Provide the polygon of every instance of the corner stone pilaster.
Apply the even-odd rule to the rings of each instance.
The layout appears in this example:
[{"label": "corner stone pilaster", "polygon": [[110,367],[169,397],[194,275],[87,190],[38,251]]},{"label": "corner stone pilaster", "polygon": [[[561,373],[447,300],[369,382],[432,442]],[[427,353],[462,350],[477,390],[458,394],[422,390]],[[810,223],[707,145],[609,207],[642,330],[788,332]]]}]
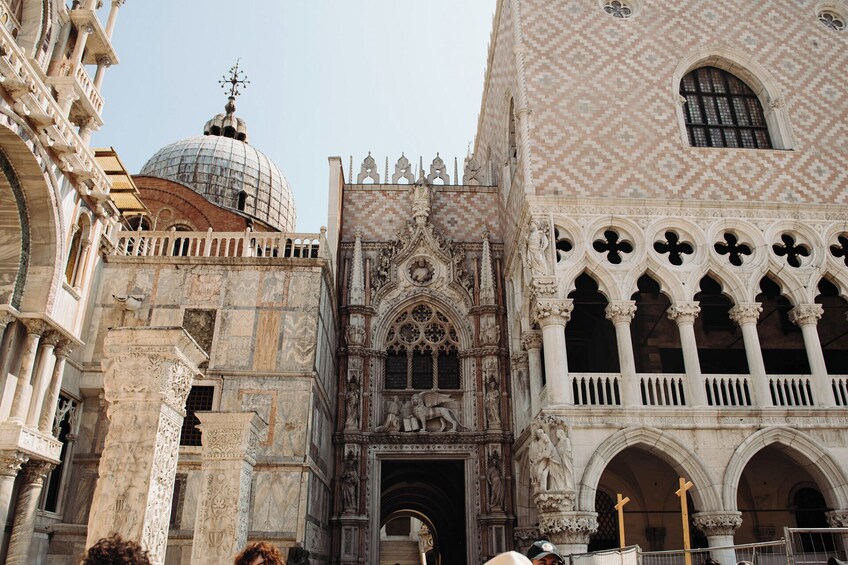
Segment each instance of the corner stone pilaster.
[{"label": "corner stone pilaster", "polygon": [[247,542],[251,480],[259,438],[268,425],[254,412],[196,412],[202,433],[202,485],[199,498],[191,560],[192,565],[228,562]]},{"label": "corner stone pilaster", "polygon": [[185,402],[199,363],[207,359],[206,355],[184,329],[178,327],[158,328],[138,328],[118,328],[110,330],[104,341],[104,398],[110,403],[107,414],[110,422],[99,464],[99,475],[90,511],[86,548],[113,532],[148,549],[153,565],[164,564],[168,526],[178,455],[180,431],[185,414]]}]

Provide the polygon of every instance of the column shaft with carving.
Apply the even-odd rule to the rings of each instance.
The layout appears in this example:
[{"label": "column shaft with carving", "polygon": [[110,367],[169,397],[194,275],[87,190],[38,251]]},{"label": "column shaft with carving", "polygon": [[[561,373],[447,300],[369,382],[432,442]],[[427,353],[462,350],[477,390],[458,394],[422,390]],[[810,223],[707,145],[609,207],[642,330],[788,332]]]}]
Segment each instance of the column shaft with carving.
[{"label": "column shaft with carving", "polygon": [[197,412],[202,433],[202,483],[198,506],[191,560],[192,565],[226,562],[246,544],[247,538],[251,481],[259,437],[267,426],[255,412]]},{"label": "column shaft with carving", "polygon": [[707,402],[704,381],[701,371],[694,330],[694,321],[700,312],[700,307],[697,302],[677,302],[668,309],[668,317],[676,322],[679,331],[682,351],[688,384],[688,394],[687,403],[691,406],[706,406]]},{"label": "column shaft with carving", "polygon": [[35,517],[45,478],[55,466],[51,463],[42,461],[31,461],[23,469],[23,476],[17,499],[13,524],[6,561],[6,565],[27,565],[33,562],[29,552],[33,536],[35,524]]},{"label": "column shaft with carving", "polygon": [[831,407],[835,405],[825,363],[821,344],[817,329],[817,325],[823,314],[823,307],[819,304],[802,304],[794,307],[789,313],[790,321],[800,327],[810,368],[813,387],[816,392],[816,406]]},{"label": "column shaft with carving", "polygon": [[609,303],[605,311],[606,318],[613,322],[616,333],[619,362],[622,381],[623,405],[628,406],[641,406],[641,394],[636,373],[635,360],[630,329],[630,325],[635,315],[636,309],[635,300]]},{"label": "column shaft with carving", "polygon": [[108,417],[110,422],[99,464],[99,477],[92,502],[88,527],[87,547],[114,531],[126,539],[139,543],[150,552],[152,564],[161,565],[164,561],[174,481],[178,457],[180,430],[185,413],[185,402],[199,363],[208,357],[182,328],[147,328],[121,328],[110,330],[104,342],[104,397],[109,402]]}]

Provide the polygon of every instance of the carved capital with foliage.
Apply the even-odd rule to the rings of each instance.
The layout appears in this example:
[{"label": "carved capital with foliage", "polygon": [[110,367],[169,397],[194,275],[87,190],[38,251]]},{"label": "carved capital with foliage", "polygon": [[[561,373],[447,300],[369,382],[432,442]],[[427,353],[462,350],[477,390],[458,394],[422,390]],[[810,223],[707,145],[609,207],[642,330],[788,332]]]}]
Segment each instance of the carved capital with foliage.
[{"label": "carved capital with foliage", "polygon": [[701,512],[693,515],[693,524],[707,536],[728,535],[733,535],[736,530],[741,526],[742,522],[741,512]]},{"label": "carved capital with foliage", "polygon": [[686,323],[694,323],[701,310],[698,302],[693,301],[691,302],[675,302],[667,311],[668,317],[679,325]]},{"label": "carved capital with foliage", "polygon": [[729,311],[729,316],[731,320],[740,326],[747,324],[756,324],[763,310],[763,309],[760,303],[740,303],[733,306]]}]

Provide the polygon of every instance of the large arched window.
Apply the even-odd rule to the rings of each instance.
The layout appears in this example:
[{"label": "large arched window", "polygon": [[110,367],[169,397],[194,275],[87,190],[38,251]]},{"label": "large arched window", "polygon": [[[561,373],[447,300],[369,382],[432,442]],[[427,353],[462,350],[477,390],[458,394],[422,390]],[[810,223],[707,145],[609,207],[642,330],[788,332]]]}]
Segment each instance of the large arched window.
[{"label": "large arched window", "polygon": [[717,147],[763,149],[772,149],[772,144],[762,106],[758,97],[750,87],[731,73],[716,67],[700,67],[684,76],[680,84],[680,94],[685,100],[685,121],[690,145],[698,147]]},{"label": "large arched window", "polygon": [[391,390],[429,390],[433,389],[448,390],[459,389],[461,383],[458,352],[458,338],[455,328],[444,315],[427,305],[421,304],[409,308],[398,315],[389,331],[386,341],[387,358],[386,359],[384,388]]}]

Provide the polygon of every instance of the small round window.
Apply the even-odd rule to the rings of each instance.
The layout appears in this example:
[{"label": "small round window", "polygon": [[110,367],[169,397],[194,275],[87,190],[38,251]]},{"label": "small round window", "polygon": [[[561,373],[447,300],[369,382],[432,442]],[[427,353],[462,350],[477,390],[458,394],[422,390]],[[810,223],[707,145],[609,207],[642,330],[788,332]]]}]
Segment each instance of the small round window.
[{"label": "small round window", "polygon": [[842,15],[830,10],[822,10],[818,12],[818,19],[821,24],[830,29],[837,31],[844,31],[846,26],[845,19]]},{"label": "small round window", "polygon": [[614,17],[622,19],[628,19],[632,17],[634,13],[633,7],[629,2],[620,0],[611,0],[605,2],[603,8],[606,13]]}]

